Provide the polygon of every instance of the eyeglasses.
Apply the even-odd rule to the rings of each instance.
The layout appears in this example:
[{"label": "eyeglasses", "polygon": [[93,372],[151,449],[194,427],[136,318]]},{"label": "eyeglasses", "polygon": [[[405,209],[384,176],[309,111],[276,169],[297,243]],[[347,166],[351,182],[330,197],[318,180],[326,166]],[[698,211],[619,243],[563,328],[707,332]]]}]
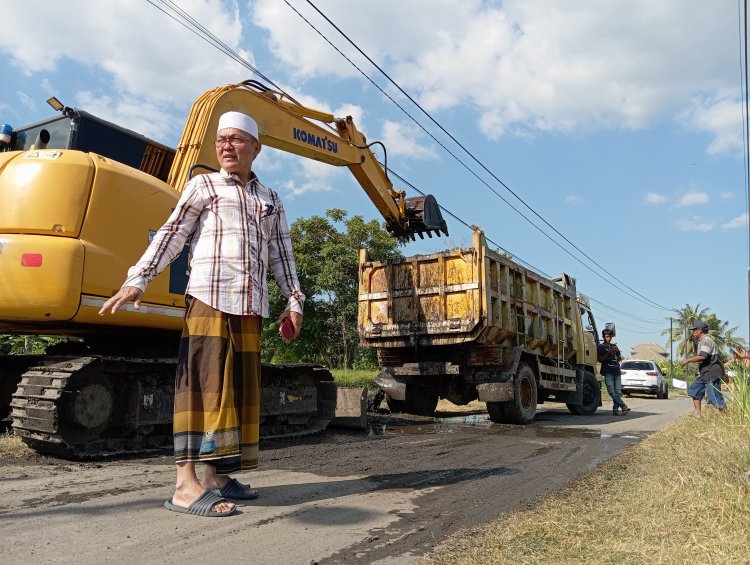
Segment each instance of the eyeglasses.
[{"label": "eyeglasses", "polygon": [[217,138],[215,142],[216,147],[218,148],[222,147],[228,142],[234,147],[242,146],[251,141],[251,139],[242,138],[238,136],[224,137],[223,136]]}]

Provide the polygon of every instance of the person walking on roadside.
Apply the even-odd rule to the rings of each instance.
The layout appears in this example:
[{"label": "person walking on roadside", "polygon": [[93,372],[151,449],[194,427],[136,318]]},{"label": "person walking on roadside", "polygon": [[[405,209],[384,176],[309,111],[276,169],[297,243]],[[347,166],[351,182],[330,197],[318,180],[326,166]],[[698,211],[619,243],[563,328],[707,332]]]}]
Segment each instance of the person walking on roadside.
[{"label": "person walking on roadside", "polygon": [[620,362],[622,356],[617,345],[612,343],[613,333],[610,329],[605,328],[602,332],[603,343],[598,344],[597,355],[598,360],[601,364],[601,373],[604,377],[607,390],[613,401],[613,415],[618,416],[623,416],[629,413],[631,410],[623,401],[621,397],[622,393]]},{"label": "person walking on roadside", "polygon": [[701,400],[706,396],[710,404],[723,411],[727,406],[721,390],[721,383],[724,372],[719,350],[715,342],[708,334],[708,326],[705,322],[699,321],[691,325],[689,329],[693,332],[693,337],[697,342],[697,354],[692,357],[686,358],[680,361],[680,365],[684,366],[691,362],[699,363],[699,375],[688,388],[688,394],[693,400],[694,411],[693,417],[701,418]]},{"label": "person walking on roadside", "polygon": [[[253,499],[259,492],[228,475],[258,467],[260,403],[260,339],[262,318],[270,315],[266,272],[270,268],[289,304],[277,320],[286,343],[296,338],[301,330],[304,298],[297,277],[286,216],[278,194],[262,184],[250,169],[261,148],[256,121],[239,111],[221,114],[215,144],[221,171],[196,176],[188,182],[173,212],[156,234],[142,257],[130,270],[120,291],[104,303],[98,314],[112,313],[131,300],[137,310],[148,283],[171,263],[189,240],[191,248],[190,273],[185,297],[186,307],[176,375],[173,430],[176,467],[175,493],[163,506],[176,512],[215,517],[228,516],[236,511],[236,505],[225,499]],[[202,484],[196,473],[196,462],[206,465]]]}]

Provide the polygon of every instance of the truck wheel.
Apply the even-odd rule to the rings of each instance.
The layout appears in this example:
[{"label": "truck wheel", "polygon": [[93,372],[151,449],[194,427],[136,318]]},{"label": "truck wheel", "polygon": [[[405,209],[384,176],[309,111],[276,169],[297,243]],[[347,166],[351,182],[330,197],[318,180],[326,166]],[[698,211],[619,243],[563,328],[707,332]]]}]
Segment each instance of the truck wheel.
[{"label": "truck wheel", "polygon": [[422,386],[411,384],[407,384],[405,394],[405,411],[411,414],[425,416],[433,416],[439,399],[439,389],[436,387]]},{"label": "truck wheel", "polygon": [[600,384],[592,373],[585,371],[583,379],[583,399],[581,404],[566,404],[570,412],[577,415],[593,415],[597,410],[600,404],[601,392]]},{"label": "truck wheel", "polygon": [[669,397],[669,385],[665,383],[664,388],[664,393],[663,397],[664,399],[668,399]]},{"label": "truck wheel", "polygon": [[525,425],[532,422],[536,414],[537,398],[537,387],[536,378],[531,368],[527,365],[521,364],[517,373],[514,378],[514,399],[509,402],[487,402],[488,415],[493,422]]},{"label": "truck wheel", "polygon": [[405,401],[401,400],[397,400],[392,398],[386,394],[386,402],[389,409],[391,413],[404,413],[406,410]]},{"label": "truck wheel", "polygon": [[510,423],[506,414],[506,407],[510,402],[486,402],[489,417],[492,422],[499,423]]},{"label": "truck wheel", "polygon": [[663,399],[664,397],[664,393],[663,388],[661,385],[656,393],[656,399]]}]

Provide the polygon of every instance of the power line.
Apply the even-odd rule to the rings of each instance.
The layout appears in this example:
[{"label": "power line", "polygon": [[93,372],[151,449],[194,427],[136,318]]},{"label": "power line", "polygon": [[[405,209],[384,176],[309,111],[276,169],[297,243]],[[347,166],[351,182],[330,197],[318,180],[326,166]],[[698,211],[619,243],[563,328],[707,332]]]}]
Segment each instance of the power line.
[{"label": "power line", "polygon": [[[145,0],[150,4],[178,23],[254,73],[280,91],[280,87],[258,69],[247,61],[171,0],[157,0],[164,8],[158,6],[151,0]],[[482,179],[452,152],[439,141],[402,107],[386,93],[363,71],[327,39],[323,36],[326,41],[343,56],[364,76],[405,113],[422,129],[491,190],[534,227],[556,244],[565,252],[592,272],[619,290],[638,300],[638,298],[629,294],[595,271],[562,246],[504,198],[496,192]],[[539,273],[548,278],[552,278],[542,270],[532,265],[506,249],[489,237],[485,236],[486,241],[490,242],[502,251],[514,257],[516,261],[535,272]],[[440,206],[442,210],[469,229],[474,229],[471,225],[443,206]],[[425,193],[396,173],[391,171],[398,178],[417,192],[424,195]],[[308,22],[318,34],[322,35],[312,24]],[[600,304],[615,310],[614,308],[592,299]],[[299,14],[291,5],[290,7]],[[290,100],[295,100],[287,95]],[[300,14],[303,19],[307,20]]]},{"label": "power line", "polygon": [[[305,1],[322,17],[383,75],[392,84],[407,98],[431,121],[485,171],[509,192],[530,211],[545,224],[575,249],[600,269],[629,290],[648,302],[651,306],[670,311],[671,309],[657,303],[632,288],[610,272],[569,239],[542,216],[488,168],[468,149],[436,120],[376,63],[325,14],[310,0]],[[288,0],[283,1],[321,35],[319,31],[290,4]],[[496,191],[487,185],[493,193],[500,197]],[[501,197],[504,202],[509,203],[505,199]]]}]

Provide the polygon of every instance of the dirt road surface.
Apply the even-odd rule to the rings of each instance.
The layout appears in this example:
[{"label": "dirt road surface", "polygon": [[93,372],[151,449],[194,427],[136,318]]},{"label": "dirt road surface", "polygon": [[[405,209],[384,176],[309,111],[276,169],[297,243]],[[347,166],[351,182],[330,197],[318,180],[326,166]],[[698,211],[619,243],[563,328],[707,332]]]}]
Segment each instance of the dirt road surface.
[{"label": "dirt road surface", "polygon": [[175,473],[170,457],[79,463],[38,456],[0,460],[0,560],[4,563],[185,563],[247,563],[270,564],[352,563],[411,564],[455,530],[490,520],[507,509],[531,503],[691,410],[686,397],[659,400],[642,397],[627,400],[633,411],[626,417],[613,417],[607,404],[591,417],[573,416],[560,404],[544,404],[533,425],[521,427],[492,424],[484,413],[426,418],[397,415],[374,416],[370,433],[334,430],[303,440],[266,442],[262,445],[260,470],[238,476],[261,489],[260,498],[239,505],[240,513],[228,518],[202,518],[169,512],[161,506],[170,495]]}]

